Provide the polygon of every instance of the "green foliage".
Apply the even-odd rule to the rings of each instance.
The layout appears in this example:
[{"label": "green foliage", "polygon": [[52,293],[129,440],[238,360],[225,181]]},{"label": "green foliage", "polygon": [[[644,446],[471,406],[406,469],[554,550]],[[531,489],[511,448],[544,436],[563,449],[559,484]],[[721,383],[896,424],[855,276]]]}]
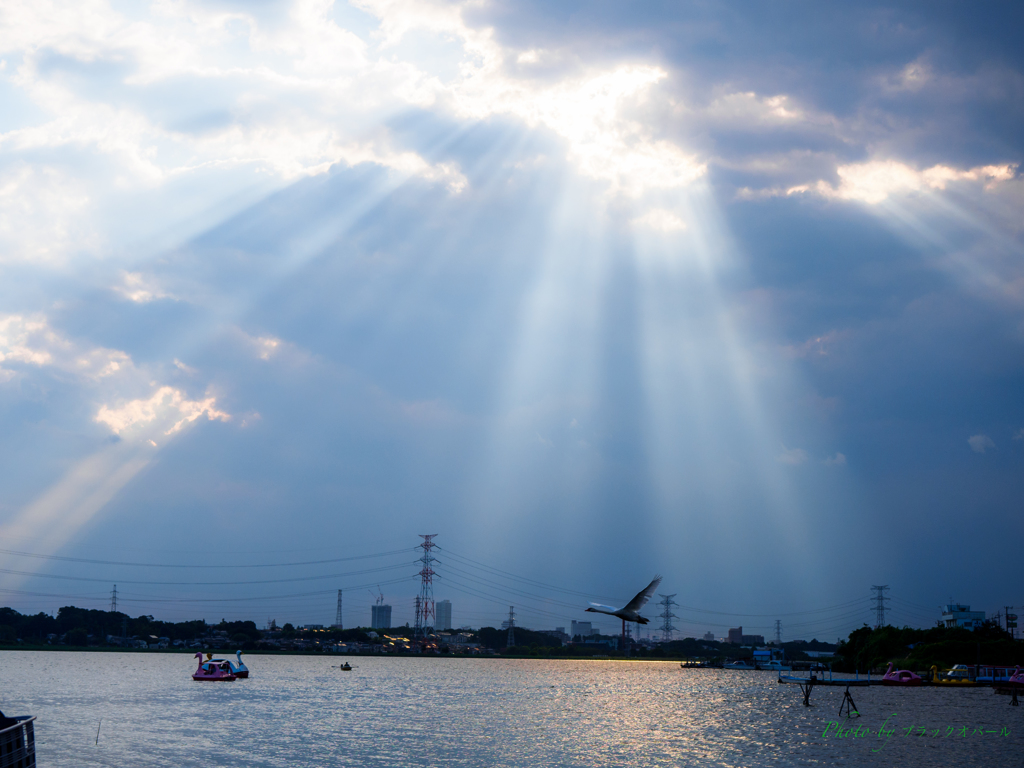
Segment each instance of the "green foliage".
[{"label": "green foliage", "polygon": [[85,628],[79,627],[67,632],[64,639],[64,643],[67,645],[76,646],[84,646],[88,644],[88,632]]},{"label": "green foliage", "polygon": [[[514,631],[516,644],[509,652],[518,655],[528,655],[535,648],[553,649],[561,647],[561,641],[557,638],[546,634],[516,627]],[[486,627],[480,629],[476,634],[481,644],[485,647],[498,650],[507,648],[508,630]]]},{"label": "green foliage", "polygon": [[[44,644],[48,634],[64,635],[78,629],[84,630],[86,635],[92,635],[102,643],[108,635],[120,637],[125,629],[129,637],[154,635],[171,639],[189,640],[207,634],[207,624],[201,620],[174,623],[158,621],[151,616],[141,616],[134,619],[122,613],[65,606],[60,609],[55,617],[42,613],[32,616],[24,615],[8,607],[0,608],[0,643],[14,643],[19,638],[28,644]],[[255,628],[252,622],[237,622],[251,625]],[[74,645],[85,645],[85,640]],[[72,643],[65,638],[66,645]]]},{"label": "green foliage", "polygon": [[851,633],[847,641],[840,644],[834,669],[846,672],[885,668],[891,660],[895,666],[925,671],[933,665],[946,669],[956,664],[985,664],[1012,665],[1024,662],[1024,641],[1015,641],[1008,633],[994,625],[985,625],[973,631],[962,628],[937,627],[926,629],[899,628],[890,626],[875,629],[865,626]]}]

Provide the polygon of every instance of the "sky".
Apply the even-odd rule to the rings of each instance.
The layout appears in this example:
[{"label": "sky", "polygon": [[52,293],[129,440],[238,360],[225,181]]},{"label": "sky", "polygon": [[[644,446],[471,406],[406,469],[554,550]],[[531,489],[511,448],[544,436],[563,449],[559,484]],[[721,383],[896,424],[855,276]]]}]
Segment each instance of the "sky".
[{"label": "sky", "polygon": [[451,600],[455,626],[498,626],[513,605],[519,625],[541,630],[588,619],[587,601],[623,603],[660,573],[659,595],[674,595],[676,636],[725,635],[729,626],[782,639],[835,639],[876,618],[872,586],[888,585],[887,623],[931,627],[950,599],[993,614],[1024,602],[1016,572],[1024,493],[1024,51],[1018,43],[1024,8],[1014,3],[551,2],[366,0],[0,2],[0,602],[28,614],[69,605],[107,609],[116,583],[119,609],[133,615],[332,624],[340,588],[346,626],[366,624],[376,595],[393,606],[395,623],[412,622],[422,534],[436,534],[434,598]]}]

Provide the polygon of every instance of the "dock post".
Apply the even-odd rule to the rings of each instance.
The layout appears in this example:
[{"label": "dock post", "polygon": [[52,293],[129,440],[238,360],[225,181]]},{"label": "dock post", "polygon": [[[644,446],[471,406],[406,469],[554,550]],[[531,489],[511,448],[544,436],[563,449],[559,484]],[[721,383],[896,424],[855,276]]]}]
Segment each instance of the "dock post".
[{"label": "dock post", "polygon": [[814,679],[813,678],[806,680],[806,683],[800,683],[799,686],[803,694],[804,698],[803,702],[805,706],[810,706],[809,698],[814,684]]}]

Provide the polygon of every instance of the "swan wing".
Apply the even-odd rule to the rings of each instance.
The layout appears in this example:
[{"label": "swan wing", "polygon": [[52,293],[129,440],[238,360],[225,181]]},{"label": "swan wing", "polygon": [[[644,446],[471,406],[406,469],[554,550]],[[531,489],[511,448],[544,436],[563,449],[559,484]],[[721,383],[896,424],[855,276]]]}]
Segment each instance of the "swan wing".
[{"label": "swan wing", "polygon": [[657,575],[646,588],[639,593],[624,607],[623,611],[637,612],[650,600],[662,580],[661,576]]}]

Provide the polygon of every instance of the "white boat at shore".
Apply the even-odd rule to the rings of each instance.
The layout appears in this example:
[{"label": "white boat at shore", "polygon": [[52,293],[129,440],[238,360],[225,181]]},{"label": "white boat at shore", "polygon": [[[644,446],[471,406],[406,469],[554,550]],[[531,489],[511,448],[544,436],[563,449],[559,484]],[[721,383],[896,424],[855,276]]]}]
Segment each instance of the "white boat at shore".
[{"label": "white boat at shore", "polygon": [[759,663],[757,668],[761,670],[782,672],[780,671],[792,671],[792,667],[785,664],[781,661],[775,659],[768,661]]},{"label": "white boat at shore", "polygon": [[732,670],[749,670],[753,671],[756,667],[743,660],[738,660],[724,665],[723,669]]}]

